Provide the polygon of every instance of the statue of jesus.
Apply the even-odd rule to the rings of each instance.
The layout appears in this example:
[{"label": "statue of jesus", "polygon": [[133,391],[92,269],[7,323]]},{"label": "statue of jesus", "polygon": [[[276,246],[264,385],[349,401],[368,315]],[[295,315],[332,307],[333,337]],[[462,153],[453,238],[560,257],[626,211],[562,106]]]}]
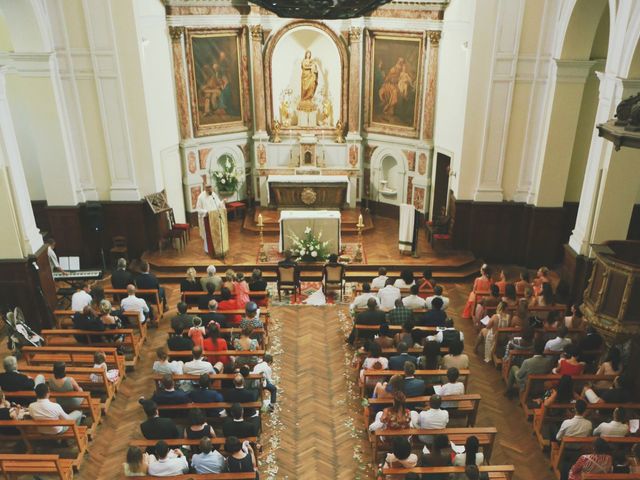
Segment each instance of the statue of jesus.
[{"label": "statue of jesus", "polygon": [[318,69],[316,61],[312,59],[311,52],[307,50],[301,64],[301,90],[300,101],[298,107],[299,110],[310,112],[315,110],[315,106],[313,102],[313,98],[318,85]]}]

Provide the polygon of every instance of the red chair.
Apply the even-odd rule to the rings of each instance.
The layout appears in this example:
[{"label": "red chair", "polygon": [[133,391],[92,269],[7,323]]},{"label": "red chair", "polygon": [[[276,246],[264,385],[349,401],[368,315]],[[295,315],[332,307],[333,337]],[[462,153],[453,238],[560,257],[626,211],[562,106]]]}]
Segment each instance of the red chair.
[{"label": "red chair", "polygon": [[191,226],[187,223],[176,223],[175,220],[173,209],[169,209],[169,216],[170,220],[171,230],[176,231],[182,233],[185,237],[187,241],[190,239],[190,230]]},{"label": "red chair", "polygon": [[227,207],[228,214],[233,213],[234,215],[234,219],[238,218],[237,217],[237,213],[242,212],[243,219],[244,217],[246,207],[245,202],[241,201],[236,201],[234,202],[230,202],[226,204],[226,209]]}]

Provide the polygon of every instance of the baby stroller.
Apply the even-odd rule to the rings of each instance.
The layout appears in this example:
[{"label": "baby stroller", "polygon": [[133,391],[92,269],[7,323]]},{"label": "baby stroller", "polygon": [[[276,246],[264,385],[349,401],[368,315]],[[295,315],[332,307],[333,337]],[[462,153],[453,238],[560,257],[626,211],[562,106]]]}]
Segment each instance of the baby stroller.
[{"label": "baby stroller", "polygon": [[6,321],[8,329],[8,348],[12,351],[15,356],[19,356],[22,346],[33,346],[38,347],[44,345],[44,339],[31,329],[25,321],[24,315],[20,308],[16,307],[13,312],[8,312],[6,316]]}]

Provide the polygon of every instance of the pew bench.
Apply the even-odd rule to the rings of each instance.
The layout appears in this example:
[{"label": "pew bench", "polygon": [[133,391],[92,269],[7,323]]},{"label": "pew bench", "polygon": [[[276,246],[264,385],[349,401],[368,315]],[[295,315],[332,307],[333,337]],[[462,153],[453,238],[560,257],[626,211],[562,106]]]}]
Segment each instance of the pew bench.
[{"label": "pew bench", "polygon": [[[378,454],[382,448],[386,448],[391,444],[388,440],[394,437],[411,437],[412,444],[422,446],[422,444],[418,439],[418,435],[428,435],[433,436],[441,434],[447,435],[450,441],[458,445],[464,445],[468,437],[473,435],[477,437],[485,457],[485,461],[489,463],[497,431],[496,427],[472,427],[470,428],[419,429],[379,430],[370,433],[370,438],[373,450],[373,461],[377,463],[379,460]],[[381,441],[384,437],[385,442]]]},{"label": "pew bench", "polygon": [[[244,316],[245,312],[244,309],[235,309],[233,310],[226,310],[222,311],[216,310],[215,313],[223,315],[226,317],[239,316]],[[268,330],[268,328],[270,313],[267,307],[260,307],[260,317],[263,323],[265,330]],[[191,315],[200,316],[210,313],[212,312],[208,310],[204,310],[196,308],[188,309],[187,313]]]},{"label": "pew bench", "polygon": [[640,473],[631,474],[618,474],[606,473],[602,474],[590,473],[582,473],[582,480],[640,480]]},{"label": "pew bench", "polygon": [[[536,374],[534,375],[528,375],[524,390],[520,394],[519,401],[527,419],[534,414],[534,409],[529,407],[528,403],[532,399],[537,392],[544,391],[544,382],[559,382],[561,376],[556,374]],[[613,381],[616,375],[576,375],[572,377],[574,390],[578,392],[585,383],[599,381]]]},{"label": "pew bench", "polygon": [[[155,307],[158,313],[157,321],[161,320],[164,314],[164,312],[160,298],[159,291],[156,289],[136,289],[136,297],[147,297],[151,296],[154,300],[151,302],[147,301],[148,305],[150,302],[149,308]],[[113,303],[119,304],[121,299],[128,296],[126,289],[105,288],[104,291],[105,295],[109,295],[113,298]]]},{"label": "pew bench", "polygon": [[[465,470],[465,466],[452,466],[448,467],[424,467],[402,468],[384,468],[382,471],[384,478],[399,478],[410,473],[415,473],[425,475],[437,475],[464,474]],[[489,480],[511,480],[515,471],[515,467],[511,465],[484,465],[479,467],[479,472],[487,473]]]},{"label": "pew bench", "polygon": [[[54,317],[57,329],[66,329],[73,328],[73,316],[77,313],[72,310],[53,310]],[[141,335],[145,337],[147,336],[147,322],[140,322],[140,318],[138,312],[132,311],[124,311],[122,313],[128,320],[132,328],[138,329]]]},{"label": "pew bench", "polygon": [[14,476],[31,475],[42,475],[53,476],[62,480],[73,480],[73,461],[70,459],[62,459],[57,455],[33,454],[0,454],[0,471],[7,480]]},{"label": "pew bench", "polygon": [[[185,303],[190,306],[197,305],[201,297],[208,295],[208,292],[204,291],[200,291],[196,292],[192,291],[181,292],[181,300]],[[249,298],[257,303],[262,300],[269,298],[269,291],[249,291]],[[214,297],[219,301],[221,293],[220,291],[214,291]],[[233,298],[237,295],[232,294]]]},{"label": "pew bench", "polygon": [[[69,376],[73,377],[82,388],[87,391],[99,391],[104,398],[100,404],[102,411],[106,413],[115,397],[117,389],[121,382],[121,378],[115,383],[110,382],[105,371],[103,369],[87,367],[67,367],[66,372]],[[19,370],[29,376],[43,375],[47,381],[53,377],[52,368],[49,366],[25,366]],[[96,382],[92,381],[91,376],[96,374],[100,381]]]},{"label": "pew bench", "polygon": [[[354,342],[356,343],[360,340],[360,336],[365,333],[375,334],[379,332],[380,327],[376,325],[359,325],[354,325],[355,331],[355,338]],[[438,331],[436,327],[416,326],[412,328],[412,332],[420,332],[427,336],[431,336],[436,335]],[[389,325],[389,329],[393,335],[402,331],[402,325]],[[367,337],[371,338],[372,334]]]},{"label": "pew bench", "polygon": [[[56,392],[50,391],[50,398],[53,402],[63,398],[82,398],[82,402],[77,408],[84,412],[87,417],[91,418],[92,422],[87,431],[90,438],[93,438],[98,425],[102,419],[102,412],[100,399],[92,397],[90,391],[72,392]],[[23,391],[5,392],[5,396],[8,400],[19,398],[25,398],[34,399],[31,401],[36,401],[36,397],[34,389],[27,391]]]},{"label": "pew bench", "polygon": [[[169,477],[174,480],[255,480],[256,476],[256,472],[250,472],[246,473],[230,473],[208,474],[185,474]],[[156,480],[160,477],[154,476],[139,476],[138,479],[145,480]]]},{"label": "pew bench", "polygon": [[[116,329],[104,331],[95,331],[72,329],[49,330],[45,329],[40,334],[45,340],[49,346],[59,346],[63,347],[70,346],[112,347],[116,345],[127,347],[130,351],[131,358],[125,360],[125,366],[130,367],[134,367],[139,359],[144,342],[146,338],[135,334],[133,329]],[[118,343],[106,341],[103,337],[123,336],[122,342]],[[75,335],[87,337],[88,344],[83,344],[77,341]]]},{"label": "pew bench", "polygon": [[[20,433],[19,438],[24,441],[28,453],[33,453],[33,441],[39,441],[64,440],[71,441],[78,451],[71,460],[73,467],[77,470],[87,449],[88,443],[88,430],[86,426],[79,426],[72,420],[0,420],[0,428],[9,427],[17,429]],[[68,427],[67,431],[57,434],[47,434],[41,433],[38,429],[42,427]],[[7,439],[15,439],[15,436],[4,436],[3,434],[0,438]]]},{"label": "pew bench", "polygon": [[94,353],[101,352],[105,353],[105,358],[108,368],[113,369],[117,369],[120,373],[120,377],[124,378],[126,374],[125,358],[119,354],[116,347],[65,347],[63,351],[59,347],[51,346],[46,346],[38,347],[26,346],[21,349],[23,357],[28,365],[51,365],[55,362],[60,361],[64,361],[67,367],[88,367],[92,368],[94,364]]},{"label": "pew bench", "polygon": [[[400,370],[382,370],[368,369],[363,372],[365,382],[360,387],[361,398],[368,396],[368,391],[374,387],[367,387],[367,378],[381,378],[385,380],[394,375],[404,375],[404,371]],[[446,378],[447,370],[416,370],[414,376],[418,378],[424,378],[425,380],[436,376],[438,384],[442,382],[443,377]],[[459,380],[465,385],[465,392],[467,387],[467,380],[471,370],[463,369],[459,370],[460,376]]]},{"label": "pew bench", "polygon": [[[164,439],[163,441],[167,443],[170,448],[179,448],[184,445],[192,447],[196,447],[200,444],[200,439],[190,439],[181,438],[177,439]],[[137,439],[129,442],[129,446],[134,446],[144,450],[148,448],[153,448],[159,440]],[[225,437],[216,437],[209,440],[213,447],[220,451],[224,451],[224,446],[226,439]],[[248,441],[255,444],[259,438],[255,437],[247,437],[245,438],[241,438],[240,441]]]},{"label": "pew bench", "polygon": [[[478,411],[481,398],[480,394],[466,394],[464,395],[453,395],[441,397],[443,402],[458,402],[456,408],[448,410],[450,418],[465,418],[466,427],[474,427]],[[372,399],[368,399],[368,405],[364,407],[364,418],[365,426],[370,425],[373,421],[376,413],[373,407],[388,407],[393,405],[393,398]],[[420,396],[418,397],[406,397],[406,403],[408,407],[419,412],[429,409],[430,396]]]},{"label": "pew bench", "polygon": [[[388,358],[399,354],[396,348],[384,348],[381,355]],[[367,353],[364,349],[360,349],[356,352],[359,358],[357,366],[357,369],[361,369],[363,361],[366,357]],[[415,356],[416,358],[422,355],[423,349],[422,347],[411,347],[407,350],[409,354]],[[440,355],[443,356],[449,353],[449,347],[441,346],[440,351]]]},{"label": "pew bench", "polygon": [[[552,468],[558,480],[561,478],[561,469],[563,458],[569,446],[574,449],[579,449],[590,453],[593,442],[599,437],[591,436],[589,437],[564,437],[559,445],[553,442],[551,452],[551,462]],[[629,451],[635,444],[640,443],[640,437],[631,437],[603,437],[608,443],[616,448],[623,448]]]},{"label": "pew bench", "polygon": [[[210,374],[209,377],[211,379],[213,388],[219,390],[221,387],[221,383],[223,380],[232,381],[237,374],[233,373],[226,374],[222,373],[220,374]],[[180,374],[182,375],[172,375],[173,381],[191,381],[197,383],[199,380],[199,375]],[[153,379],[158,388],[160,389],[163,375],[153,375]],[[250,374],[245,379],[258,381],[263,378],[261,374]]]},{"label": "pew bench", "polygon": [[[554,416],[552,411],[571,411],[574,406],[572,403],[556,403],[534,411],[533,427],[536,438],[541,448],[544,448],[550,445],[550,439],[544,438],[544,425],[558,420],[560,416]],[[617,408],[622,408],[630,412],[634,410],[640,410],[640,403],[598,403],[594,404],[588,403],[586,415],[588,419],[592,421],[594,428],[599,424],[599,421],[593,421],[591,414],[595,413],[602,420],[602,416],[600,412],[605,411],[609,413],[608,417],[613,417],[613,411]]]},{"label": "pew bench", "polygon": [[[210,417],[207,415],[207,411],[215,409],[227,409],[231,407],[233,403],[229,402],[210,402],[206,403],[194,403],[163,405],[158,404],[158,411],[160,416],[181,420],[188,421],[188,415],[184,413],[194,409],[201,409],[209,419],[219,421],[225,419],[221,417]],[[243,407],[245,414],[252,409],[255,409],[258,413],[260,424],[259,431],[262,431],[262,417],[261,413],[262,401],[256,401],[254,402],[246,402],[239,404]]]},{"label": "pew bench", "polygon": [[[265,353],[265,350],[244,351],[228,350],[223,350],[219,351],[203,351],[203,357],[212,357],[214,358],[222,356],[245,357],[263,357]],[[177,351],[168,351],[167,354],[171,360],[177,360],[188,361],[192,359],[192,351]]]}]

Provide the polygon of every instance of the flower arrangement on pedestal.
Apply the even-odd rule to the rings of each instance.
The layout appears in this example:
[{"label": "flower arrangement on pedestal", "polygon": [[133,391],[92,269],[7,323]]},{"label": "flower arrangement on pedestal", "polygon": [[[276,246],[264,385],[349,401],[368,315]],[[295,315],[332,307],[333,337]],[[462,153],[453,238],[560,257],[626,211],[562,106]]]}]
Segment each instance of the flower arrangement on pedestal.
[{"label": "flower arrangement on pedestal", "polygon": [[237,191],[240,178],[239,174],[236,172],[234,163],[232,159],[227,157],[226,159],[220,162],[222,170],[211,170],[210,173],[211,179],[215,182],[217,191],[222,195],[231,195]]},{"label": "flower arrangement on pedestal", "polygon": [[307,226],[304,231],[304,236],[302,239],[292,232],[288,237],[293,241],[292,250],[293,255],[300,261],[307,262],[314,262],[323,261],[327,259],[329,255],[328,248],[327,248],[329,241],[321,241],[322,231],[316,237],[312,232],[312,228]]}]

